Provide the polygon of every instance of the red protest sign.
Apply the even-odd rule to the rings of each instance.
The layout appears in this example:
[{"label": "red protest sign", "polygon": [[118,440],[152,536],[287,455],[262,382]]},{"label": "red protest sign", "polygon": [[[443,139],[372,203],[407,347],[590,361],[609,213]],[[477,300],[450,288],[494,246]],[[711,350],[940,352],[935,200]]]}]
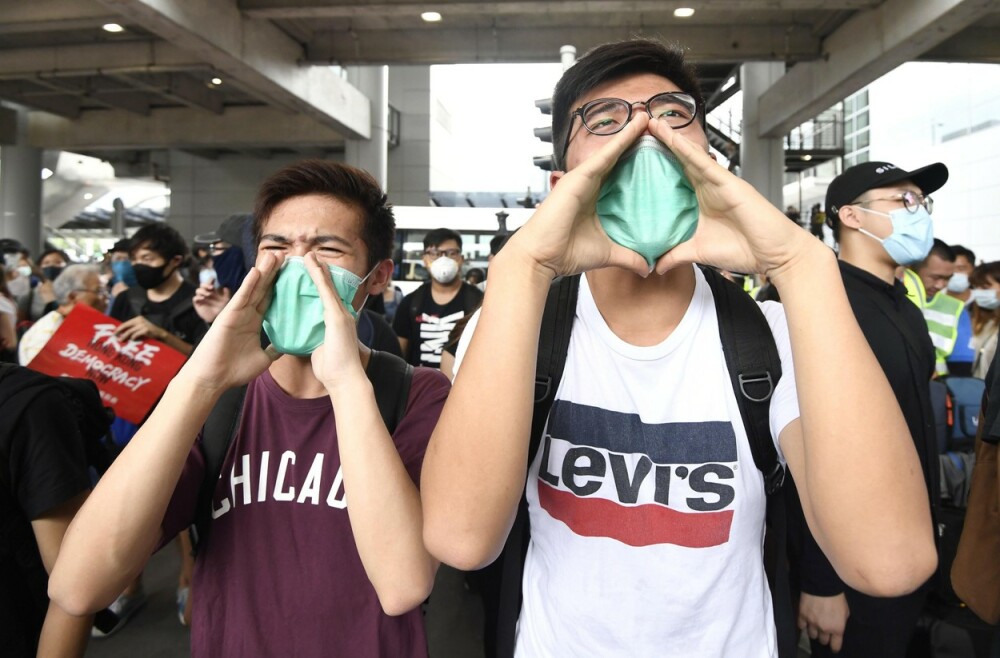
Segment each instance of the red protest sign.
[{"label": "red protest sign", "polygon": [[122,341],[114,335],[114,330],[122,323],[83,304],[76,304],[44,347],[27,366],[31,369],[54,376],[66,376],[89,379],[95,382],[105,404],[112,407],[118,416],[133,423],[140,423],[161,395],[169,382],[182,366],[187,357],[156,340]]}]

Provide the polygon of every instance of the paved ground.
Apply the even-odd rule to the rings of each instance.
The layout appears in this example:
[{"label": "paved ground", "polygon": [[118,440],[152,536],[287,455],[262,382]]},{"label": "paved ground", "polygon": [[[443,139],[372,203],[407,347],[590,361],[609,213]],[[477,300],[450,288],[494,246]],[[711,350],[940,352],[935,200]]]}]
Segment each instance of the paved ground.
[{"label": "paved ground", "polygon": [[[85,658],[184,658],[190,656],[190,632],[178,622],[175,602],[177,578],[180,559],[175,547],[170,545],[153,556],[144,573],[144,585],[147,595],[147,602],[120,631],[108,638],[91,639]],[[482,637],[479,633],[455,631],[457,629],[479,629],[482,623],[482,610],[478,599],[465,588],[464,579],[460,573],[445,567],[439,570],[435,591],[439,592],[427,606],[427,622],[428,642],[432,658],[482,658]]]},{"label": "paved ground", "polygon": [[176,610],[176,590],[180,559],[176,548],[172,544],[153,556],[144,573],[144,586],[148,597],[145,606],[136,612],[126,625],[111,637],[91,640],[85,658],[177,658],[189,656],[190,635],[188,630],[179,623]]}]

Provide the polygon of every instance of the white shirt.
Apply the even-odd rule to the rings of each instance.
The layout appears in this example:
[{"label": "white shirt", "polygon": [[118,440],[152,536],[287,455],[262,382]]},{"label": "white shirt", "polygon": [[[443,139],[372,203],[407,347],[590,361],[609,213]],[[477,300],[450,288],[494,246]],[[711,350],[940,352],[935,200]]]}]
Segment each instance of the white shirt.
[{"label": "white shirt", "polygon": [[[604,322],[583,276],[564,374],[526,484],[532,533],[523,578],[524,599],[518,626],[516,656],[778,656],[771,601],[762,562],[765,503],[762,477],[754,463],[722,351],[713,298],[703,275],[697,270],[694,296],[678,327],[661,344],[638,348],[619,339]],[[781,304],[762,303],[782,360],[782,376],[769,407],[773,440],[799,414],[787,328]],[[465,330],[454,365],[457,373],[478,317]]]}]

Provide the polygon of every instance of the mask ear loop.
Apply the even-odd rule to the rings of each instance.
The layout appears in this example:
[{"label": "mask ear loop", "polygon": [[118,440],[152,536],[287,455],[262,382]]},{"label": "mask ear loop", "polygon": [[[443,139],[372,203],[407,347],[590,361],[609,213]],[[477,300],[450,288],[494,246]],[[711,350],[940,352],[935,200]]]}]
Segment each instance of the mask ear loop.
[{"label": "mask ear loop", "polygon": [[[378,263],[362,278],[358,285],[358,290],[362,287],[368,279],[378,268],[381,263]],[[357,315],[354,322],[357,323],[360,317],[361,313],[364,309],[370,296],[370,295],[366,293],[360,308],[357,312]]]},{"label": "mask ear loop", "polygon": [[[883,244],[887,238],[881,238],[866,230],[859,227],[858,232],[871,238],[877,241],[881,244]],[[856,206],[859,210],[891,218],[893,217],[889,214],[871,210],[860,206]]]}]

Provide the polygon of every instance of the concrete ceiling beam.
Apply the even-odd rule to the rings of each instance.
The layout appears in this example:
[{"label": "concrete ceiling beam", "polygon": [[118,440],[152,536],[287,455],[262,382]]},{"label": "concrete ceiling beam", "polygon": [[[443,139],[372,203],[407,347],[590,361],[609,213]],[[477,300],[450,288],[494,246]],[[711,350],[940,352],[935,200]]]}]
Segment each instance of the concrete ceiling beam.
[{"label": "concrete ceiling beam", "polygon": [[[467,28],[424,30],[318,31],[307,47],[307,59],[312,62],[438,64],[458,61],[477,62],[523,62],[556,61],[561,45],[573,43],[581,54],[595,45],[636,36],[635,27],[559,28]],[[682,44],[695,62],[763,60],[812,60],[819,55],[820,41],[806,26],[668,26],[646,25],[641,33],[653,37],[661,36]],[[467,55],[476,52],[474,59]]]},{"label": "concrete ceiling beam", "polygon": [[302,113],[320,124],[351,138],[368,138],[370,134],[370,100],[329,67],[300,65],[301,47],[270,22],[253,20],[242,15],[233,1],[204,2],[200,0],[101,0],[104,5],[167,41],[196,56],[220,71],[223,77],[230,76],[276,104]]},{"label": "concrete ceiling beam", "polygon": [[[616,14],[648,12],[668,12],[680,7],[692,6],[690,1],[630,0],[577,0],[573,2],[540,2],[529,0],[494,1],[480,2],[459,1],[423,2],[373,1],[362,3],[333,3],[328,0],[240,0],[239,5],[243,12],[252,17],[274,19],[355,18],[411,18],[427,11],[435,11],[447,16],[487,16],[575,14],[590,13]],[[697,5],[698,11],[816,10],[816,0],[702,0]],[[880,0],[833,0],[823,3],[823,10],[851,10],[868,9],[878,5]]]},{"label": "concrete ceiling beam", "polygon": [[0,49],[0,79],[46,76],[76,76],[109,72],[148,72],[181,70],[195,68],[208,68],[207,64],[170,43],[149,41],[132,41],[130,42],[79,45],[40,48]]},{"label": "concrete ceiling beam", "polygon": [[[208,114],[201,109],[182,108],[154,108],[146,118],[123,110],[91,111],[79,114],[75,121],[42,112],[29,113],[29,143],[40,148],[82,151],[132,149],[187,148],[202,149],[221,148],[228,149],[341,147],[344,138],[337,132],[305,116],[291,114],[271,107],[230,107],[222,115]],[[0,83],[0,94],[5,83]]]},{"label": "concrete ceiling beam", "polygon": [[823,57],[815,61],[796,64],[759,98],[760,137],[781,137],[796,127],[905,62],[916,59],[928,51],[995,10],[995,0],[929,0],[918,2],[910,0],[887,0],[877,7],[854,15],[823,42]]}]

